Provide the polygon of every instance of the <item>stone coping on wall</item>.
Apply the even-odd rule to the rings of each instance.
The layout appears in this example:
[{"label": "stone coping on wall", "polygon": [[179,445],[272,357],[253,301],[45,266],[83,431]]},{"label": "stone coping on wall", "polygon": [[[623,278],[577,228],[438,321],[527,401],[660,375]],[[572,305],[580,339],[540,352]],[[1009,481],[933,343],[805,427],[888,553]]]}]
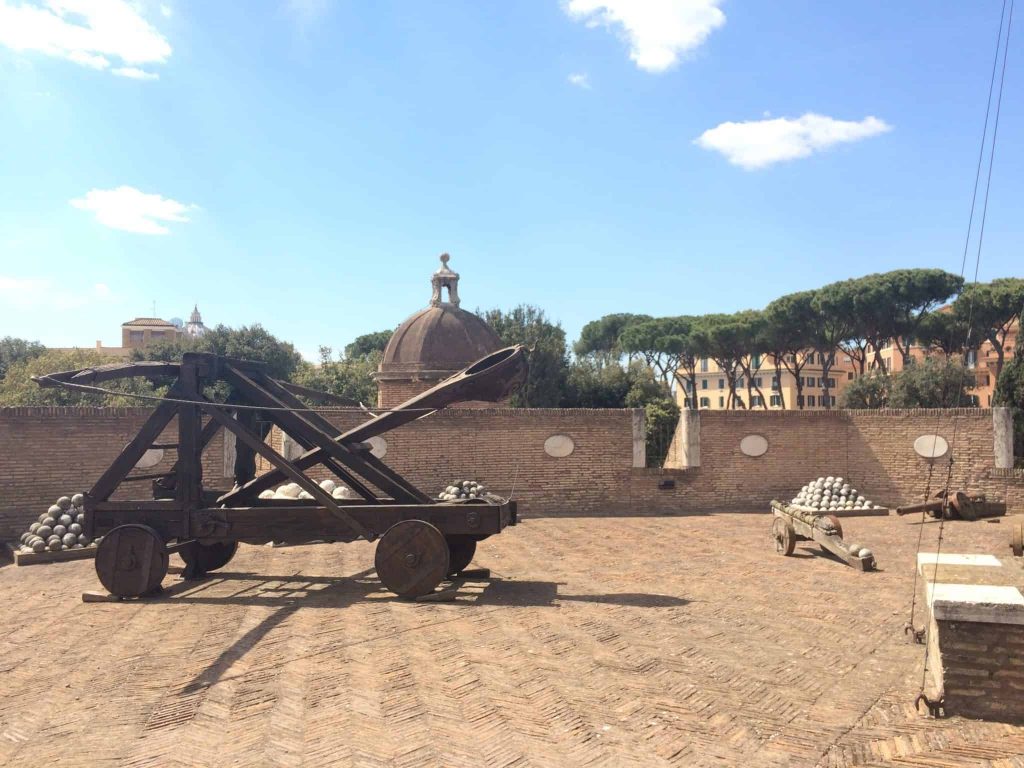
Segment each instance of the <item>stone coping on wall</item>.
[{"label": "stone coping on wall", "polygon": [[822,418],[838,416],[881,417],[912,416],[992,416],[993,408],[965,408],[858,409],[848,409],[804,410],[793,409],[781,410],[764,410],[755,408],[747,410],[696,410],[702,418],[707,416],[715,419],[744,418],[755,415],[771,418]]},{"label": "stone coping on wall", "polygon": [[[154,409],[147,407],[107,407],[85,406],[1,406],[0,411],[0,418],[7,416],[148,416]],[[611,414],[628,413],[643,409],[623,408],[521,408],[505,407],[460,409],[456,406],[442,409],[436,413],[477,418],[481,415],[507,415],[517,413],[563,415],[586,414]],[[356,410],[355,406],[344,406],[342,411],[337,408],[314,408],[316,412],[328,415],[338,413],[352,413],[356,415],[366,415],[360,410]],[[381,410],[370,405],[369,411]]]},{"label": "stone coping on wall", "polygon": [[1024,625],[1024,595],[1019,587],[1024,583],[1024,576],[1019,569],[990,554],[969,554],[920,552],[917,557],[917,570],[925,580],[927,604],[935,620],[999,624]]}]

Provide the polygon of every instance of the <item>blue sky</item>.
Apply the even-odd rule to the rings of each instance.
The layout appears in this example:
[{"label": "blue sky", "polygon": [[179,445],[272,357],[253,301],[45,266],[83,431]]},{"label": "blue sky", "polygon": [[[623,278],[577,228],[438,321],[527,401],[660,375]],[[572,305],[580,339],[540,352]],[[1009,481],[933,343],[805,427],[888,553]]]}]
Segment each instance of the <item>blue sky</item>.
[{"label": "blue sky", "polygon": [[[575,339],[582,324],[609,312],[700,313],[762,306],[777,295],[864,273],[908,266],[935,266],[959,272],[1001,0],[827,3],[750,0],[539,0],[513,3],[310,0],[283,2],[126,2],[122,0],[0,0],[0,332],[54,345],[118,344],[120,322],[139,315],[186,316],[196,302],[208,323],[262,324],[313,358],[320,343],[340,348],[358,334],[394,326],[429,300],[429,279],[441,251],[450,251],[466,309],[538,304]],[[1023,275],[1023,56],[1012,40],[980,277]]]}]

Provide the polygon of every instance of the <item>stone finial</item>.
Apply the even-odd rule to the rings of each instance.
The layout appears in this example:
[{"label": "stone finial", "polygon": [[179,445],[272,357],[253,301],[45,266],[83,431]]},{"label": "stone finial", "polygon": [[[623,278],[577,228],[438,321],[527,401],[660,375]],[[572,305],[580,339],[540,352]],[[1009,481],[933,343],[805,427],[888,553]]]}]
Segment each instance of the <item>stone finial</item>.
[{"label": "stone finial", "polygon": [[[460,301],[458,294],[458,285],[459,275],[448,267],[450,256],[446,253],[440,254],[441,267],[431,276],[432,294],[430,306],[440,306],[447,303],[458,308]],[[442,288],[448,288],[448,301],[444,302],[442,298]]]}]

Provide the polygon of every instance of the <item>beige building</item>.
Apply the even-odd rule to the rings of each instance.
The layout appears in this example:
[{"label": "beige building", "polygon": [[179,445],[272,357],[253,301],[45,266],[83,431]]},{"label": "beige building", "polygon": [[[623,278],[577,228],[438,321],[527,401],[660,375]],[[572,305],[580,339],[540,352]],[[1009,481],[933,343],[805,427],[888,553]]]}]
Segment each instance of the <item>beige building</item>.
[{"label": "beige building", "polygon": [[[820,410],[837,405],[841,391],[854,376],[854,367],[848,355],[839,354],[829,370],[828,395],[830,403],[826,403],[823,382],[823,359],[820,354],[807,351],[805,355],[808,361],[801,371],[803,404],[798,401],[797,378],[783,367],[780,380],[776,381],[774,364],[770,356],[755,356],[750,361],[753,374],[748,404],[748,383],[745,376],[739,376],[736,392],[743,404],[735,403],[731,409],[742,409],[745,405],[752,409],[781,410]],[[677,386],[675,393],[676,402],[682,408],[690,408],[690,397],[695,397],[697,408],[705,410],[729,410],[729,391],[727,378],[715,361],[708,359],[698,360],[696,379],[697,393],[689,393],[684,386]]]},{"label": "beige building", "polygon": [[[984,341],[978,348],[970,350],[966,356],[967,367],[974,373],[973,386],[968,386],[968,392],[976,398],[976,404],[980,407],[992,407],[997,380],[997,351],[989,341]],[[891,341],[880,350],[881,361],[888,372],[898,372],[904,369],[904,357]],[[1020,322],[1016,321],[1011,327],[1004,342],[1004,365],[1013,358]],[[910,349],[910,357],[914,360],[922,360],[929,356],[942,356],[943,352],[937,349],[914,345]]]}]

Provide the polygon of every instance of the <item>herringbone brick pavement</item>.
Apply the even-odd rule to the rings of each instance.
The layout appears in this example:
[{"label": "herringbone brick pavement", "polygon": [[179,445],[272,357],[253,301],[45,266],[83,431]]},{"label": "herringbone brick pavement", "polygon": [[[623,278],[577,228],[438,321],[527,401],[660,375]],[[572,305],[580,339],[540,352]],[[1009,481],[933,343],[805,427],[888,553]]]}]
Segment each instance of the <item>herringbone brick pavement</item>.
[{"label": "herringbone brick pavement", "polygon": [[[480,545],[476,565],[492,568],[493,579],[463,583],[456,603],[420,604],[398,601],[382,590],[371,568],[373,548],[365,543],[288,548],[244,547],[224,571],[203,582],[184,583],[169,575],[166,597],[144,603],[82,604],[79,593],[98,586],[89,561],[0,570],[0,764],[16,766],[454,766],[507,768],[533,766],[954,766],[1024,768],[1024,728],[960,719],[928,720],[912,709],[922,666],[922,647],[907,644],[902,633],[911,595],[918,521],[893,517],[844,520],[847,535],[876,550],[882,572],[862,574],[802,545],[792,559],[776,556],[767,542],[768,514],[721,514],[712,516],[532,520]],[[1003,523],[948,523],[943,551],[1006,553],[1007,526]],[[933,548],[936,526],[930,522],[924,530],[925,549]]]}]

